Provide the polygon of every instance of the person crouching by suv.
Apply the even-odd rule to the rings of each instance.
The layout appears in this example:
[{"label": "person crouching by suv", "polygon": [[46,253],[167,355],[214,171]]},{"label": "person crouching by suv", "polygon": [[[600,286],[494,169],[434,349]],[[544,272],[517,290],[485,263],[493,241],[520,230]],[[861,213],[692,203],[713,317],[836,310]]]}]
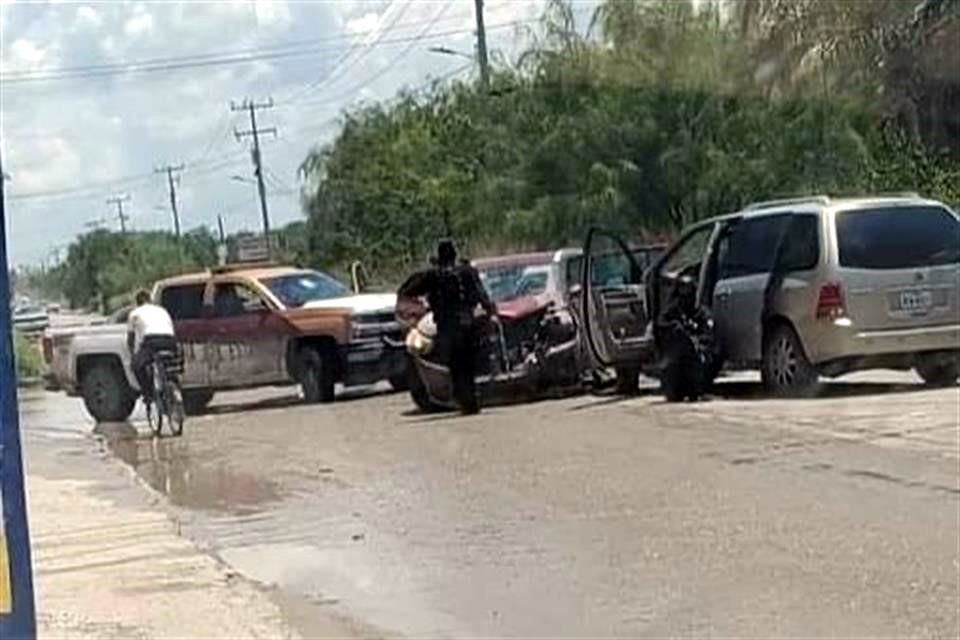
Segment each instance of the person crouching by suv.
[{"label": "person crouching by suv", "polygon": [[178,345],[172,319],[167,311],[161,306],[151,303],[150,293],[142,289],[135,296],[136,307],[130,312],[128,321],[127,344],[131,354],[131,367],[140,389],[144,402],[148,404],[152,402],[152,388],[151,365],[157,353],[167,351],[177,353]]}]

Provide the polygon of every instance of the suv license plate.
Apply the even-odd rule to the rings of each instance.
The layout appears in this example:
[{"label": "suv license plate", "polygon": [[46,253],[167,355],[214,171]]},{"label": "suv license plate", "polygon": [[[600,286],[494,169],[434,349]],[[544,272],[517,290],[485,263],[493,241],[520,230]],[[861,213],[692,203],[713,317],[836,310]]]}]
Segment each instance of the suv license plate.
[{"label": "suv license plate", "polygon": [[914,314],[927,314],[933,305],[933,293],[929,290],[906,290],[899,293],[899,310]]}]

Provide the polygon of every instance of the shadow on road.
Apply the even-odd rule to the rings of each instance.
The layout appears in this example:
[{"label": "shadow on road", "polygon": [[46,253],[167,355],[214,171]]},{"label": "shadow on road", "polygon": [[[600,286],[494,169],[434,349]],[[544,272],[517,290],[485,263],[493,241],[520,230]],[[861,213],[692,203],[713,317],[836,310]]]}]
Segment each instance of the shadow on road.
[{"label": "shadow on road", "polygon": [[[918,383],[856,382],[836,381],[820,382],[816,391],[807,399],[831,399],[907,393],[916,393],[930,390],[930,388]],[[711,395],[717,399],[738,400],[769,400],[774,399],[764,388],[760,382],[748,381],[730,381],[717,383]]]},{"label": "shadow on road", "polygon": [[[305,406],[299,393],[292,393],[286,395],[250,401],[236,402],[227,402],[220,404],[214,404],[198,415],[219,416],[252,411],[269,411],[282,410],[298,406]],[[343,390],[336,394],[335,403],[350,402],[390,395],[397,392],[387,389],[368,387],[357,387]]]}]

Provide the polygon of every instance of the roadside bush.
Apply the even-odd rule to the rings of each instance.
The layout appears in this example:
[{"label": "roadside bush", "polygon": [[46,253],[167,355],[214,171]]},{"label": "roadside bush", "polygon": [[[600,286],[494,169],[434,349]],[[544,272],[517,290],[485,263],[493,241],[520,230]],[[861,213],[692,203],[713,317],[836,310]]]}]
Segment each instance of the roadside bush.
[{"label": "roadside bush", "polygon": [[17,377],[20,382],[41,376],[44,372],[45,368],[41,352],[36,344],[18,331],[14,331],[14,338],[15,356]]}]

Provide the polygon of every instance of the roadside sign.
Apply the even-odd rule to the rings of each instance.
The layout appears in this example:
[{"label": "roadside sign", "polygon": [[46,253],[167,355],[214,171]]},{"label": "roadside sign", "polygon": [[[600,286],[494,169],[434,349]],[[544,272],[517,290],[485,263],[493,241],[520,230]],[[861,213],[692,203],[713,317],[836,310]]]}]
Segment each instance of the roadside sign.
[{"label": "roadside sign", "polygon": [[238,239],[237,250],[237,258],[239,262],[264,262],[269,260],[270,254],[265,238],[261,236],[251,236]]},{"label": "roadside sign", "polygon": [[0,275],[0,640],[35,640],[36,628],[29,535],[24,490],[24,479],[20,443],[17,389],[10,305],[10,282],[6,246],[6,229],[3,192],[3,172],[0,166],[0,265],[4,266]]}]

